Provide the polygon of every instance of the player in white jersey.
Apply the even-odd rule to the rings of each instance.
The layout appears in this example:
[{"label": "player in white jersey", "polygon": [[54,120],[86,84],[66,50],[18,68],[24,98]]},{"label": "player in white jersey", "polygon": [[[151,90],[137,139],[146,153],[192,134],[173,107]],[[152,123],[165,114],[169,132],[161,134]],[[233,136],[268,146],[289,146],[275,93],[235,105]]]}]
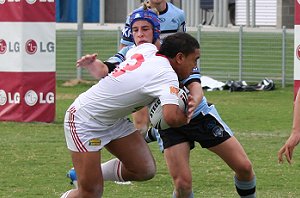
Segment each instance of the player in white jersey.
[{"label": "player in white jersey", "polygon": [[[85,56],[78,60],[77,65],[88,69],[92,76],[99,79],[105,76],[110,72],[113,71],[116,66],[125,60],[125,57],[128,50],[136,45],[139,45],[146,42],[153,43],[158,47],[160,46],[160,22],[156,13],[147,7],[146,2],[142,8],[136,9],[129,17],[130,22],[129,26],[131,31],[133,23],[136,21],[136,16],[140,16],[137,18],[142,18],[151,24],[145,26],[145,25],[141,26],[143,31],[143,32],[136,36],[134,40],[135,45],[127,46],[123,47],[119,52],[107,60],[103,62],[98,59],[96,59],[97,55],[95,54]],[[149,139],[147,134],[149,123],[148,112],[147,108],[144,108],[139,111],[133,114],[134,121],[136,128],[140,130],[143,135],[147,137],[144,138],[149,141],[155,141],[156,135],[158,136],[158,132],[154,129],[150,129],[149,132],[151,139]],[[138,28],[134,27],[133,32]],[[144,10],[149,10],[146,12],[142,11]]]},{"label": "player in white jersey", "polygon": [[[77,99],[73,102],[66,112],[64,124],[67,146],[71,153],[72,161],[77,175],[78,189],[73,189],[63,194],[62,198],[71,197],[101,197],[103,193],[103,179],[108,178],[121,181],[142,181],[150,179],[155,175],[155,163],[148,146],[138,131],[126,116],[149,104],[156,98],[160,98],[163,108],[163,115],[166,122],[173,127],[177,127],[188,123],[192,115],[195,108],[194,98],[191,95],[188,99],[188,109],[187,113],[182,112],[178,106],[178,94],[179,84],[178,79],[183,79],[188,77],[195,66],[196,62],[200,55],[199,44],[195,38],[185,33],[178,33],[168,37],[159,50],[152,44],[146,43],[129,50],[126,56],[127,60],[120,64],[118,68],[111,73],[85,92],[79,95]],[[111,166],[104,171],[100,168],[101,156],[101,149],[105,148],[118,158],[113,161],[116,166]]]},{"label": "player in white jersey", "polygon": [[[162,39],[169,35],[173,33],[180,32],[184,32],[186,31],[185,22],[185,16],[184,11],[178,8],[171,3],[166,1],[167,0],[148,0],[144,2],[147,6],[151,8],[155,8],[159,13],[158,18],[159,16],[160,28],[160,38]],[[134,43],[131,32],[130,23],[130,16],[128,16],[124,27],[122,31],[122,37],[120,42],[121,44],[120,48],[123,48],[125,46],[129,46],[134,44]]]},{"label": "player in white jersey", "polygon": [[[138,9],[134,11],[131,15],[131,25],[136,45],[139,45],[145,43],[155,43],[160,45],[160,42],[155,42],[159,39],[159,35],[160,25],[158,19],[157,13],[146,7],[145,5],[142,9]],[[124,61],[127,53],[129,49],[135,47],[134,45],[125,47],[117,53],[117,54],[106,61],[104,63],[98,59],[96,59],[96,54],[91,55],[87,55],[78,60],[77,65],[85,68],[89,70],[92,75],[96,78],[102,78],[115,69],[120,63]],[[76,172],[74,168],[71,168],[68,173],[67,176],[71,179],[71,183],[77,188],[77,183]],[[104,167],[108,167],[110,163],[106,163]],[[131,182],[122,182],[123,185]]]}]

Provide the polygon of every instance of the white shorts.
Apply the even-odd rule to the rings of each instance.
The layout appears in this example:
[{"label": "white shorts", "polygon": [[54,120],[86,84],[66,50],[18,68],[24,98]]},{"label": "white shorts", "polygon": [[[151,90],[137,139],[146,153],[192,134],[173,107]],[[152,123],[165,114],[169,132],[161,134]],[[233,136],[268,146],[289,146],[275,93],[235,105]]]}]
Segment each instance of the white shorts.
[{"label": "white shorts", "polygon": [[129,119],[125,118],[120,119],[116,121],[113,125],[108,126],[96,120],[91,117],[81,109],[77,110],[75,106],[68,109],[65,115],[64,124],[64,128],[66,141],[68,149],[75,152],[91,152],[100,150],[111,141],[117,139],[127,136],[132,133],[136,131],[136,130],[133,124]]}]

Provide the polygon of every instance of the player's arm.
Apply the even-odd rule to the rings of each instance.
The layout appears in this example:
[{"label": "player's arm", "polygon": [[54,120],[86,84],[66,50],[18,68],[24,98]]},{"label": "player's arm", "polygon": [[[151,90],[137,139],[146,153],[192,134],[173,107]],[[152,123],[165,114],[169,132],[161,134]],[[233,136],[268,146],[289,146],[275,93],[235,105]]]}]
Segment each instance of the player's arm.
[{"label": "player's arm", "polygon": [[107,75],[108,71],[108,68],[101,60],[97,59],[97,54],[87,54],[79,59],[78,61],[77,59],[76,65],[77,67],[81,67],[87,69],[91,75],[92,76],[97,79],[99,79]]},{"label": "player's arm", "polygon": [[86,68],[89,72],[94,78],[99,79],[104,77],[108,75],[108,73],[112,72],[119,64],[125,60],[126,53],[127,53],[130,48],[131,47],[125,47],[118,52],[118,53],[111,57],[106,61],[102,62],[101,60],[97,59],[97,54],[87,55],[83,56],[82,58],[77,61],[77,67],[79,67]]},{"label": "player's arm", "polygon": [[166,104],[162,106],[162,108],[163,116],[165,121],[170,127],[174,128],[182,126],[188,124],[191,118],[191,115],[189,115],[184,112],[180,109],[178,105],[172,104]]},{"label": "player's arm", "polygon": [[191,106],[190,108],[193,110],[197,109],[196,108],[201,102],[204,95],[204,93],[201,85],[201,81],[200,77],[201,77],[199,68],[196,65],[187,79],[184,79],[181,83],[187,88],[189,92],[189,96],[193,96],[193,99],[190,104]]},{"label": "player's arm", "polygon": [[[187,113],[195,112],[194,111],[201,102],[204,95],[204,93],[200,82],[198,81],[192,81],[194,82],[190,82],[187,86],[188,91],[189,89],[189,96],[188,111],[192,111]],[[192,97],[192,98],[189,97],[193,96]]]},{"label": "player's arm", "polygon": [[300,89],[299,89],[295,100],[294,107],[293,126],[290,137],[288,139],[283,147],[279,150],[278,155],[278,160],[281,164],[283,161],[283,155],[285,155],[287,161],[291,164],[292,160],[293,152],[295,147],[299,144],[300,140]]},{"label": "player's arm", "polygon": [[178,32],[186,32],[186,24],[185,17],[185,13],[183,11],[179,14],[178,19],[179,17],[179,27]]}]

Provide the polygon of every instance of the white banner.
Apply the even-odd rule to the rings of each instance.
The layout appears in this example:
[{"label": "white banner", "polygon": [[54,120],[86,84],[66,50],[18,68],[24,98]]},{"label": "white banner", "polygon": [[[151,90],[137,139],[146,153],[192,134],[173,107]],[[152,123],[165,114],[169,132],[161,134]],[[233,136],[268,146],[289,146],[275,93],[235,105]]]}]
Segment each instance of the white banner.
[{"label": "white banner", "polygon": [[0,71],[7,72],[54,72],[55,70],[55,22],[13,22],[15,23],[7,22],[1,22],[0,39]]}]

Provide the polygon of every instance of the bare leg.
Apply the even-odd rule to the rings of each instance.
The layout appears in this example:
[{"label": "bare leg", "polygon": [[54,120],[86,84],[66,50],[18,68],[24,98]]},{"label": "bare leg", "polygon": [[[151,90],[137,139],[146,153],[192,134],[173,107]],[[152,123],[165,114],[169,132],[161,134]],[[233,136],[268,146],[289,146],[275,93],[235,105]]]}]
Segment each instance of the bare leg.
[{"label": "bare leg", "polygon": [[122,162],[120,168],[121,166],[121,174],[122,178],[126,181],[141,181],[148,180],[154,177],[156,171],[156,167],[154,159],[147,144],[139,132],[139,130],[128,136],[113,141],[105,147]]},{"label": "bare leg", "polygon": [[254,172],[252,168],[252,165],[245,152],[243,148],[236,138],[235,137],[231,137],[231,138],[220,144],[214,147],[208,149],[211,151],[215,153],[223,159],[234,172],[235,172],[238,179],[243,181],[247,181],[251,180],[254,176]]},{"label": "bare leg", "polygon": [[175,191],[174,193],[177,198],[189,198],[192,193],[192,176],[191,171],[189,166],[190,146],[188,142],[184,142],[170,147],[164,150],[164,154],[165,160],[166,161],[169,172],[173,180],[173,182],[175,186]]},{"label": "bare leg", "polygon": [[215,153],[222,158],[235,173],[235,177],[234,180],[237,192],[241,197],[254,198],[256,197],[256,180],[252,165],[245,152],[243,148],[236,138],[235,137],[231,137],[231,138],[220,144],[216,146],[209,149],[210,150]]},{"label": "bare leg", "polygon": [[74,167],[76,170],[78,185],[78,189],[74,189],[69,193],[68,198],[75,198],[79,197],[84,198],[99,198],[102,196],[103,192],[103,182],[101,169],[99,168],[100,166],[101,157],[100,152],[86,152],[82,153],[78,152],[71,152],[72,159]]}]

